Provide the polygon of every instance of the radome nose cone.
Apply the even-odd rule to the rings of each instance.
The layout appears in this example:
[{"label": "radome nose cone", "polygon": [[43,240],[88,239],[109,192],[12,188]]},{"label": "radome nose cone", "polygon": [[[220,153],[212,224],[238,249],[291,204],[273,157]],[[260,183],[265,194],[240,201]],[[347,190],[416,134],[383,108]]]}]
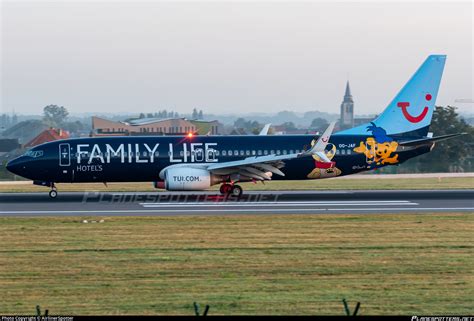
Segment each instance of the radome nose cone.
[{"label": "radome nose cone", "polygon": [[20,162],[16,159],[12,159],[14,160],[9,161],[6,166],[6,169],[10,172],[14,174],[18,175],[18,170],[20,166],[19,163]]}]

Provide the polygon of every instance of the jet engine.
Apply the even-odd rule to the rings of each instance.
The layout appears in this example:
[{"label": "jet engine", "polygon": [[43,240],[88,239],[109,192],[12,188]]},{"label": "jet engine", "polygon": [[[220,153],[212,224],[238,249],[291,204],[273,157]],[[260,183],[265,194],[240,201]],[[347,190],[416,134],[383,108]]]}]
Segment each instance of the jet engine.
[{"label": "jet engine", "polygon": [[207,189],[211,186],[222,182],[222,177],[214,175],[205,169],[198,168],[182,167],[168,168],[164,173],[164,186],[166,190],[174,191],[183,190],[203,190]]}]

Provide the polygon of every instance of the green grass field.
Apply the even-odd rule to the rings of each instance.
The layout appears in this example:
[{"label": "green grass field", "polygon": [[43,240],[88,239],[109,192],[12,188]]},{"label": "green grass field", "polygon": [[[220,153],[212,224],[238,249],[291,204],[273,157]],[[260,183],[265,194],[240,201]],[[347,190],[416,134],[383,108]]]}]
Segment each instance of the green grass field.
[{"label": "green grass field", "polygon": [[463,214],[438,213],[434,214],[376,215],[292,215],[250,216],[102,217],[93,219],[105,219],[103,223],[82,223],[83,217],[31,218],[0,218],[0,287],[2,291],[0,314],[34,314],[37,303],[52,314],[193,314],[192,302],[210,305],[210,314],[345,314],[341,299],[345,297],[353,308],[357,300],[361,302],[360,314],[457,315],[474,314],[474,216],[470,213]]},{"label": "green grass field", "polygon": [[[379,179],[331,179],[315,180],[293,181],[271,181],[264,184],[242,183],[243,190],[335,190],[348,189],[352,190],[369,189],[470,189],[474,188],[474,177],[456,177],[452,178],[421,178]],[[152,191],[157,192],[161,191],[153,187],[151,183],[109,183],[107,187],[100,183],[87,183],[83,184],[57,184],[59,192],[64,191],[108,191],[121,192]],[[16,184],[0,184],[0,192],[47,192],[49,188],[33,185],[30,183],[21,182]],[[215,191],[218,187],[214,186]]]}]

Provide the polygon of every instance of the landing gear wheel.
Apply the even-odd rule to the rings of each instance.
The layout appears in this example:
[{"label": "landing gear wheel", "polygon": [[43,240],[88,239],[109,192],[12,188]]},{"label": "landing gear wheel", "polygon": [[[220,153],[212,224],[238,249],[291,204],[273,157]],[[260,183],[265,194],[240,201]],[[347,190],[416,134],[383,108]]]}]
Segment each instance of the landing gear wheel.
[{"label": "landing gear wheel", "polygon": [[226,183],[227,184],[222,184],[220,188],[220,193],[223,194],[229,194],[232,188],[232,186],[231,185]]},{"label": "landing gear wheel", "polygon": [[50,198],[54,198],[52,199],[56,198],[58,193],[56,193],[58,192],[54,189],[50,191],[49,194]]},{"label": "landing gear wheel", "polygon": [[234,196],[235,197],[239,197],[237,198],[241,197],[242,193],[243,193],[243,189],[238,185],[233,185],[231,191],[230,190],[230,195]]}]

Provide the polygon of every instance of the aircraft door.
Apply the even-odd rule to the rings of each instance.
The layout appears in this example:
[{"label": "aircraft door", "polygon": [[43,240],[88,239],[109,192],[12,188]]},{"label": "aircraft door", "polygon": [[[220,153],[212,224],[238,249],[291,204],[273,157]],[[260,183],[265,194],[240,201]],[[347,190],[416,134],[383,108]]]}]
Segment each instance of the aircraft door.
[{"label": "aircraft door", "polygon": [[62,143],[64,144],[59,144],[59,165],[62,166],[70,166],[70,145],[67,143]]},{"label": "aircraft door", "polygon": [[370,165],[371,164],[374,162],[375,154],[375,141],[371,140],[367,140],[365,144],[366,145],[366,149],[370,152],[366,153],[366,163]]},{"label": "aircraft door", "polygon": [[67,182],[71,181],[72,179],[71,159],[70,144],[68,143],[61,143],[63,144],[59,144],[59,173],[60,181]]}]

